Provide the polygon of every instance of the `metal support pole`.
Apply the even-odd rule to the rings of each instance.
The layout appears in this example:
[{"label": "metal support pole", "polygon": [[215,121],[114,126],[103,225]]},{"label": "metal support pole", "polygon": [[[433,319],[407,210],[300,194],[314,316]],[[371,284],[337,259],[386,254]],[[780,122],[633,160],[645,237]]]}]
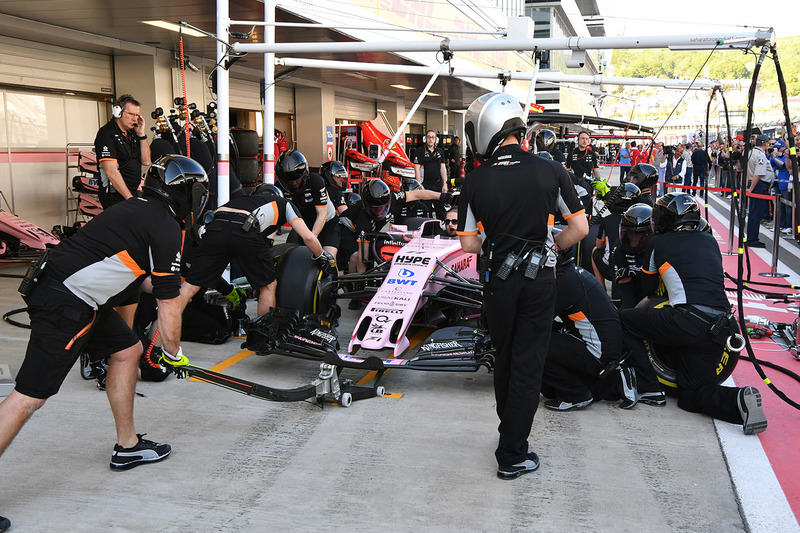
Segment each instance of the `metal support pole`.
[{"label": "metal support pole", "polygon": [[739,171],[732,169],[729,172],[730,199],[729,222],[728,251],[722,255],[737,255],[737,253],[734,249],[734,245],[736,221],[735,207],[736,188],[739,180],[736,176]]},{"label": "metal support pole", "polygon": [[[266,183],[274,183],[275,149],[274,135],[275,127],[275,60],[274,53],[265,53],[264,58],[264,72],[265,76],[263,100],[263,117],[262,142],[264,158],[262,172],[262,181]],[[264,0],[264,18],[265,22],[264,39],[265,44],[271,44],[275,42],[275,0]]]},{"label": "metal support pole", "polygon": [[223,43],[227,43],[229,38],[228,33],[229,7],[228,0],[217,0],[216,28],[217,36],[217,61],[219,65],[215,71],[217,78],[217,96],[218,100],[217,117],[217,147],[218,153],[217,174],[218,180],[217,205],[223,205],[229,200],[230,182],[230,157],[229,116],[230,112],[229,97],[229,73],[224,67],[228,51],[227,46]]},{"label": "metal support pole", "polygon": [[781,198],[779,192],[775,196],[774,200],[773,215],[773,235],[772,258],[770,271],[765,273],[759,273],[759,275],[767,277],[788,277],[788,274],[781,273],[777,272],[777,267],[779,254],[780,236],[780,225],[781,217],[780,213],[781,207]]}]

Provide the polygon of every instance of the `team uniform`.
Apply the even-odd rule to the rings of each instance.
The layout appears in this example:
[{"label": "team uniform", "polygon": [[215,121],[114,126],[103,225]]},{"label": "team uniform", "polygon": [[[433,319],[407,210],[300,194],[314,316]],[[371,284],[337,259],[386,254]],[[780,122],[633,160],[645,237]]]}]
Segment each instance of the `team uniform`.
[{"label": "team uniform", "polygon": [[141,182],[142,167],[141,162],[140,139],[135,131],[122,132],[114,119],[99,129],[94,143],[100,177],[99,198],[104,209],[124,199],[120,193],[115,190],[101,165],[102,161],[112,161],[116,163],[130,194],[136,195]]},{"label": "team uniform", "polygon": [[[441,191],[443,186],[443,182],[441,174],[441,165],[446,164],[447,160],[442,149],[435,145],[433,150],[428,150],[427,143],[416,149],[411,162],[422,166],[422,184],[425,189],[437,191]],[[444,204],[439,200],[430,201],[437,218],[443,219],[445,214]]]},{"label": "team uniform", "polygon": [[570,169],[579,177],[587,176],[591,179],[594,170],[599,168],[598,157],[590,145],[584,150],[580,150],[577,146],[572,150],[566,161],[567,168]]},{"label": "team uniform", "polygon": [[[319,241],[322,246],[338,247],[340,238],[339,227],[336,210],[328,195],[326,184],[321,175],[311,173],[308,177],[308,183],[304,189],[294,193],[290,193],[290,199],[296,208],[298,213],[309,228],[313,230],[317,215],[316,207],[321,206],[326,207],[326,222],[318,236]],[[287,242],[303,245],[302,239],[293,231],[287,238]]]},{"label": "team uniform", "polygon": [[146,277],[152,275],[154,297],[165,300],[177,297],[180,291],[181,228],[160,200],[149,198],[137,198],[98,215],[71,238],[62,242],[50,253],[44,272],[31,295],[25,298],[31,319],[31,336],[25,359],[17,377],[16,389],[23,394],[37,398],[47,398],[55,394],[81,352],[89,352],[96,360],[135,345],[139,340],[113,308],[139,292],[138,288]]},{"label": "team uniform", "polygon": [[[530,154],[515,144],[499,147],[486,162],[471,172],[463,187],[459,206],[458,235],[477,235],[479,231],[487,235],[483,250],[491,256],[492,271],[484,290],[485,315],[496,352],[494,379],[500,437],[495,454],[499,465],[515,465],[529,458],[527,440],[539,401],[543,368],[549,343],[556,296],[554,267],[556,258],[551,230],[556,212],[567,218],[585,214],[571,181],[562,165]],[[547,255],[534,281],[525,277],[526,263],[511,271],[506,280],[497,277],[496,272],[509,253],[520,253],[524,242],[536,243],[525,246],[527,251],[536,246]]]},{"label": "team uniform", "polygon": [[361,234],[376,233],[388,223],[394,222],[394,218],[391,212],[400,205],[406,205],[406,191],[391,192],[391,200],[390,214],[384,218],[377,219],[369,214],[362,200],[358,201],[350,206],[347,210],[340,214],[340,218],[344,220],[346,228],[342,230],[340,247],[339,252],[345,263],[358,250],[358,246],[361,241]]},{"label": "team uniform", "polygon": [[[626,309],[620,312],[626,349],[631,350],[631,357],[640,361],[647,361],[648,357],[642,340],[673,348],[675,352],[679,407],[687,411],[707,414],[715,418],[733,423],[742,423],[742,416],[737,406],[738,388],[716,385],[716,370],[730,328],[715,336],[709,332],[710,326],[719,315],[729,313],[730,305],[725,294],[722,261],[718,245],[713,236],[697,230],[682,230],[655,236],[649,263],[645,273],[653,276],[660,274],[668,294],[671,307]],[[654,372],[649,375],[636,375],[640,393],[661,391]]]},{"label": "team uniform", "polygon": [[[267,286],[276,279],[274,261],[268,236],[280,227],[301,217],[292,203],[278,196],[257,195],[239,197],[232,199],[214,214],[214,218],[205,228],[199,247],[190,265],[186,280],[190,284],[201,287],[214,287],[229,262],[235,258],[252,287],[257,290]],[[252,227],[243,229],[250,216]]]},{"label": "team uniform", "polygon": [[545,396],[570,403],[589,402],[607,397],[605,383],[599,382],[598,375],[605,365],[620,358],[622,350],[622,336],[618,312],[605,290],[593,275],[572,263],[558,273],[555,312],[564,326],[564,332],[554,332],[551,337],[544,372],[542,391]]}]

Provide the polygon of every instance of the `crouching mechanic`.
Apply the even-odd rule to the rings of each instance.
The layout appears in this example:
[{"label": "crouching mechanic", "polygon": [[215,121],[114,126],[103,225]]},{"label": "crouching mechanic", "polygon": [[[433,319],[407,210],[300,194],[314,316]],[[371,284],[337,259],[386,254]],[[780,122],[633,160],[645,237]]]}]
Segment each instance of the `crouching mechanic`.
[{"label": "crouching mechanic", "polygon": [[[568,411],[581,409],[598,400],[615,400],[622,396],[621,408],[633,408],[638,401],[635,383],[635,371],[625,363],[617,369],[617,364],[622,358],[622,334],[618,312],[605,290],[593,275],[576,265],[571,255],[561,253],[557,270],[555,315],[559,317],[564,329],[552,333],[544,367],[542,390],[543,396],[551,398],[544,403],[546,408],[558,411]],[[619,375],[611,376],[612,371]]]},{"label": "crouching mechanic", "polygon": [[671,305],[660,308],[639,308],[622,310],[620,314],[625,344],[639,359],[648,359],[643,340],[674,348],[679,407],[687,411],[706,414],[714,418],[743,426],[744,434],[760,433],[767,428],[767,420],[761,405],[761,395],[754,386],[740,388],[718,385],[716,370],[727,339],[735,329],[730,326],[730,305],[725,294],[721,254],[716,240],[709,234],[698,229],[701,221],[699,209],[692,195],[674,192],[658,198],[652,213],[654,239],[651,257],[646,273],[652,275],[661,274]]},{"label": "crouching mechanic", "polygon": [[[556,296],[555,280],[556,248],[570,248],[588,234],[588,223],[572,182],[561,164],[538,157],[523,150],[519,144],[526,130],[527,114],[515,99],[503,93],[489,93],[478,98],[470,106],[465,116],[465,128],[468,145],[477,157],[488,159],[470,174],[464,183],[459,206],[458,232],[463,250],[470,253],[484,252],[483,264],[490,263],[488,281],[484,287],[484,314],[496,352],[494,382],[500,437],[495,453],[498,464],[497,476],[502,479],[513,479],[539,468],[538,454],[528,450],[528,439],[539,400],[543,369],[550,339]],[[551,233],[556,212],[567,220],[567,227],[554,238]]]},{"label": "crouching mechanic", "polygon": [[116,427],[117,443],[114,447],[110,465],[113,470],[124,470],[166,458],[171,452],[171,446],[143,439],[134,428],[133,405],[142,344],[113,307],[140,286],[145,277],[152,276],[153,292],[158,301],[158,315],[164,348],[164,361],[181,363],[186,361],[179,346],[181,323],[180,287],[181,229],[179,223],[190,214],[191,206],[204,206],[206,174],[199,164],[183,156],[164,156],[152,165],[146,177],[142,197],[121,203],[94,218],[71,238],[62,242],[48,255],[38,282],[25,298],[31,322],[31,335],[25,358],[17,377],[16,389],[0,404],[0,454],[4,451],[30,416],[58,391],[68,372],[83,351],[102,357],[110,356],[106,389]]},{"label": "crouching mechanic", "polygon": [[232,259],[236,259],[252,288],[258,292],[257,314],[262,316],[275,306],[277,283],[269,235],[288,222],[310,250],[324,270],[335,265],[332,255],[323,250],[318,238],[309,230],[294,205],[282,196],[280,189],[270,184],[260,184],[250,195],[234,198],[216,210],[212,221],[206,226],[198,249],[181,290],[182,305],[185,306],[201,287],[210,287],[214,285]]}]

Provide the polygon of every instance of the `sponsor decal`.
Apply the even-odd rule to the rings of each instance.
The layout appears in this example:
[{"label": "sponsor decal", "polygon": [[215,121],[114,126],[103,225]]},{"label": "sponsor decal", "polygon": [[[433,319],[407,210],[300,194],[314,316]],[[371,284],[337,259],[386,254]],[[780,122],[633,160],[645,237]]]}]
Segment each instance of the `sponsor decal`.
[{"label": "sponsor decal", "polygon": [[431,259],[430,257],[414,256],[395,256],[394,264],[401,265],[430,266]]},{"label": "sponsor decal", "polygon": [[458,341],[453,340],[448,342],[432,342],[421,346],[421,351],[430,351],[448,349],[465,349]]},{"label": "sponsor decal", "polygon": [[372,335],[376,335],[380,336],[383,332],[384,328],[383,325],[379,324],[371,324],[369,328],[369,334]]},{"label": "sponsor decal", "polygon": [[375,317],[375,322],[382,323],[386,323],[390,321],[389,317],[385,315],[379,315]]},{"label": "sponsor decal", "polygon": [[404,310],[400,309],[396,309],[376,308],[372,308],[371,311],[376,313],[389,314],[402,314]]},{"label": "sponsor decal", "polygon": [[451,268],[456,272],[460,272],[469,268],[471,264],[473,256],[469,255],[451,264]]},{"label": "sponsor decal", "polygon": [[417,284],[417,280],[399,279],[390,279],[386,281],[386,283],[392,285],[408,285],[413,286]]},{"label": "sponsor decal", "polygon": [[400,269],[397,275],[401,278],[411,278],[415,276],[415,275],[414,271],[405,268],[401,268],[403,269]]},{"label": "sponsor decal", "polygon": [[332,344],[336,342],[337,338],[333,335],[329,333],[323,331],[317,328],[311,331],[310,334],[319,338]]}]

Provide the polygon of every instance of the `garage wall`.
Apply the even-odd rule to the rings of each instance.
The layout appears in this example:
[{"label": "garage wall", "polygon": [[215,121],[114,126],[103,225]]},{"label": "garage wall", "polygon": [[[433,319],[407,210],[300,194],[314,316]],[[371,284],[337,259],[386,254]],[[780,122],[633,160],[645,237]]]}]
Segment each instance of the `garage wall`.
[{"label": "garage wall", "polygon": [[335,97],[335,115],[337,120],[366,121],[374,119],[377,115],[377,102],[374,100],[366,100],[354,98],[336,94]]}]

